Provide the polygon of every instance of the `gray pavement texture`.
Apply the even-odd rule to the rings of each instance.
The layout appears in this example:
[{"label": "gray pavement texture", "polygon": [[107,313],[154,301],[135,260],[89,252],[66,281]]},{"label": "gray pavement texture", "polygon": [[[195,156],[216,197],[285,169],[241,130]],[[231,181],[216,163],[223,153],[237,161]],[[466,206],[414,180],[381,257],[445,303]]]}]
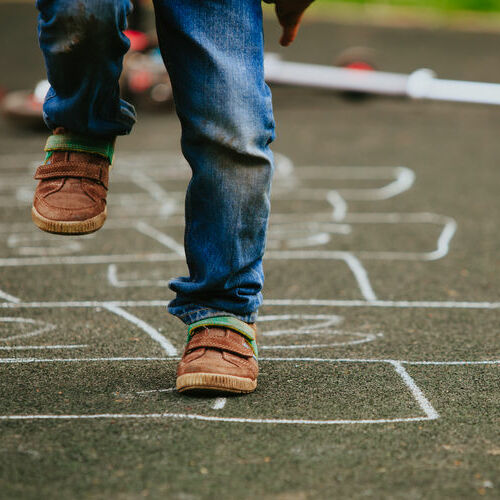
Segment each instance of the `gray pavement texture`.
[{"label": "gray pavement texture", "polygon": [[[174,113],[139,111],[139,123],[130,137],[120,139],[111,181],[110,217],[102,231],[85,238],[58,238],[36,231],[29,218],[33,168],[40,159],[46,131],[26,131],[0,120],[0,498],[168,498],[181,500],[251,498],[290,500],[345,498],[500,498],[499,310],[500,268],[499,204],[500,112],[499,108],[375,98],[353,103],[327,91],[277,87],[273,89],[278,130],[276,175],[266,268],[267,281],[260,323],[261,378],[255,395],[222,399],[181,396],[174,391],[176,354],[183,350],[184,326],[166,313],[168,278],[186,272],[180,249],[183,227],[182,203],[189,172],[179,153],[179,127]],[[282,53],[287,59],[330,64],[343,49],[357,44],[374,48],[379,68],[405,72],[424,66],[434,68],[442,77],[499,81],[498,35],[346,26],[318,22],[304,25],[296,45]],[[36,44],[34,7],[28,5],[0,4],[0,86],[12,89],[32,86],[44,73]],[[277,51],[277,26],[266,24],[268,50]]]}]

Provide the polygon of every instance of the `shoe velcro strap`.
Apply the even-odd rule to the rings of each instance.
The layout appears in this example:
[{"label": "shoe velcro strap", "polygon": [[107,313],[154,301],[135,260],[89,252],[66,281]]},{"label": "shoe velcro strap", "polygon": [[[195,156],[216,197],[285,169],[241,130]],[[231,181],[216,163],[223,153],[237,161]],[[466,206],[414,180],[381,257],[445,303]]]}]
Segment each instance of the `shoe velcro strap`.
[{"label": "shoe velcro strap", "polygon": [[206,348],[219,349],[246,357],[253,357],[254,353],[247,340],[235,332],[230,332],[235,335],[227,336],[223,336],[213,335],[215,334],[208,329],[204,330],[199,330],[191,339],[186,349],[189,351],[201,348]]},{"label": "shoe velcro strap", "polygon": [[69,151],[95,154],[104,157],[111,163],[113,158],[114,150],[114,139],[106,139],[67,133],[63,134],[58,134],[49,136],[46,143],[45,150],[47,152],[60,151]]},{"label": "shoe velcro strap", "polygon": [[101,182],[107,188],[109,175],[108,168],[97,165],[93,165],[85,163],[71,162],[67,163],[63,162],[57,162],[59,163],[41,165],[36,171],[34,178],[37,179],[46,179],[64,177],[70,177],[85,178]]},{"label": "shoe velcro strap", "polygon": [[85,178],[98,181],[105,187],[107,188],[109,175],[108,167],[79,162],[58,162],[53,164],[45,164],[40,166],[36,171],[34,178],[38,180],[63,177],[70,177]]},{"label": "shoe velcro strap", "polygon": [[227,328],[239,334],[244,337],[250,346],[256,358],[258,358],[258,349],[256,341],[256,334],[254,329],[249,324],[231,316],[218,316],[204,319],[189,325],[188,330],[187,341],[189,342],[196,330],[202,327],[218,327]]}]

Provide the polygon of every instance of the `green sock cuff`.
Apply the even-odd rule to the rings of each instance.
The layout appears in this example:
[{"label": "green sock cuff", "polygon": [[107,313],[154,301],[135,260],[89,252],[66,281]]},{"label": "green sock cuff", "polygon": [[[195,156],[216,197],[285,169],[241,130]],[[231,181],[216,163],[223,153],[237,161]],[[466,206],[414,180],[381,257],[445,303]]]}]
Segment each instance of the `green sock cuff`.
[{"label": "green sock cuff", "polygon": [[[48,137],[45,149],[46,153],[51,153],[55,151],[70,151],[97,154],[107,159],[111,163],[113,158],[114,150],[114,140],[104,139],[68,133],[63,134],[53,135]],[[48,160],[49,156],[47,156],[46,161]]]},{"label": "green sock cuff", "polygon": [[51,157],[53,153],[53,151],[47,151],[46,154],[44,162],[44,164],[48,164],[47,163]]},{"label": "green sock cuff", "polygon": [[212,317],[204,319],[188,325],[188,329],[187,342],[189,342],[195,330],[201,327],[217,326],[231,329],[244,337],[250,345],[256,358],[258,358],[258,350],[255,333],[254,329],[248,324],[232,316],[220,316],[216,317]]}]

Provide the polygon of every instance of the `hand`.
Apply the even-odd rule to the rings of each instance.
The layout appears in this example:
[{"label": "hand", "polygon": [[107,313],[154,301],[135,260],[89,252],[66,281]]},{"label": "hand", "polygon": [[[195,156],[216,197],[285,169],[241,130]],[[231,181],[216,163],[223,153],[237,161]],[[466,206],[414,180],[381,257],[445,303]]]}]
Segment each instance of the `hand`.
[{"label": "hand", "polygon": [[302,17],[307,7],[311,4],[313,0],[275,0],[275,8],[278,19],[283,29],[282,35],[280,39],[280,44],[285,47],[290,45],[294,40],[297,34]]}]

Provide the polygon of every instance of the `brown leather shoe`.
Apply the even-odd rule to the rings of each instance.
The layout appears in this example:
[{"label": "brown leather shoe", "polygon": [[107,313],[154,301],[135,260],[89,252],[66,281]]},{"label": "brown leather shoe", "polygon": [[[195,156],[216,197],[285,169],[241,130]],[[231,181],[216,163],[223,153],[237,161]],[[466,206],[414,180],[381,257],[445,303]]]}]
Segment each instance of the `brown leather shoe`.
[{"label": "brown leather shoe", "polygon": [[[106,200],[110,162],[109,158],[103,155],[80,151],[70,151],[45,149],[53,152],[48,161],[37,169],[35,177],[39,182],[35,191],[32,212],[32,219],[37,226],[46,232],[69,235],[78,235],[90,233],[99,229],[104,224],[106,217]],[[55,135],[49,139],[59,136]]]},{"label": "brown leather shoe", "polygon": [[177,388],[178,392],[206,390],[217,392],[240,393],[249,393],[255,390],[257,385],[258,367],[255,338],[256,328],[254,324],[248,324],[231,317],[231,326],[224,326],[224,322],[219,320],[228,318],[211,318],[194,324],[188,335],[189,340],[177,370]]}]

